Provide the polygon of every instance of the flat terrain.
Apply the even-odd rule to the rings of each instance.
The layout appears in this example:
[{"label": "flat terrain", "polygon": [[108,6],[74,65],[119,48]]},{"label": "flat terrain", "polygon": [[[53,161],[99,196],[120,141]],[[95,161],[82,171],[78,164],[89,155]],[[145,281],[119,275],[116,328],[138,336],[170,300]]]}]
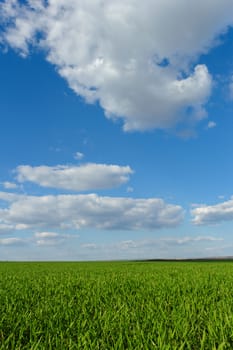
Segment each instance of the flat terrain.
[{"label": "flat terrain", "polygon": [[47,349],[83,349],[130,349],[134,350],[159,349],[188,349],[192,350],[209,349],[233,349],[233,262],[223,261],[207,262],[134,262],[46,263],[0,263],[0,349]]}]

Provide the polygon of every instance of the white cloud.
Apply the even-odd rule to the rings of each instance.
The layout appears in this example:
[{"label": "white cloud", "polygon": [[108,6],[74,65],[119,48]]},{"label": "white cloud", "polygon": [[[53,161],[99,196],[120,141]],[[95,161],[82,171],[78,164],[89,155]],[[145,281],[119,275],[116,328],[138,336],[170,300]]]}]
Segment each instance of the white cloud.
[{"label": "white cloud", "polygon": [[197,225],[214,224],[219,223],[224,221],[228,221],[233,220],[233,199],[211,206],[203,205],[198,206],[191,210],[191,215],[195,218],[193,218],[192,222]]},{"label": "white cloud", "polygon": [[23,239],[15,237],[8,237],[10,238],[6,238],[0,239],[0,246],[3,245],[3,246],[6,245],[4,246],[15,245],[20,245],[25,243],[25,241]]},{"label": "white cloud", "polygon": [[161,199],[155,198],[143,199],[139,199],[115,197],[102,197],[95,194],[79,195],[58,195],[42,196],[38,197],[34,196],[17,196],[13,202],[11,196],[1,192],[0,198],[9,199],[9,205],[3,209],[0,209],[0,219],[3,224],[10,225],[14,225],[15,229],[32,229],[36,230],[41,229],[48,231],[52,229],[63,229],[64,227],[72,229],[93,228],[111,230],[117,229],[122,230],[153,230],[165,227],[174,227],[178,225],[183,221],[184,212],[181,206],[166,203]]},{"label": "white cloud", "polygon": [[215,128],[217,124],[213,121],[209,121],[207,127],[208,129]]},{"label": "white cloud", "polygon": [[[36,232],[34,235],[36,245],[41,246],[52,246],[64,243],[64,241],[72,237],[74,238],[74,235],[64,234],[58,233],[56,232],[45,231],[41,232]],[[75,234],[75,238],[77,238],[80,236],[76,235]]]},{"label": "white cloud", "polygon": [[55,232],[38,232],[33,235],[37,238],[55,238],[59,237],[59,234]]},{"label": "white cloud", "polygon": [[117,187],[125,183],[129,180],[129,175],[133,173],[132,169],[128,166],[111,165],[90,163],[78,166],[56,166],[52,167],[46,166],[40,166],[34,167],[27,165],[18,166],[16,170],[17,174],[17,180],[20,182],[30,181],[45,187],[59,188],[69,190],[82,191],[104,189]]},{"label": "white cloud", "polygon": [[76,152],[74,156],[74,157],[76,160],[80,160],[83,159],[84,155],[84,154],[80,152]]},{"label": "white cloud", "polygon": [[4,181],[6,182],[3,182],[1,183],[5,189],[14,189],[18,187],[17,184],[16,184],[12,182]]},{"label": "white cloud", "polygon": [[15,0],[7,0],[1,4],[2,21],[5,27],[5,33],[1,36],[3,41],[26,56],[33,45],[41,48],[47,52],[47,60],[56,66],[60,75],[65,78],[72,89],[90,103],[98,100],[108,118],[123,118],[125,130],[142,130],[152,128],[172,128],[181,123],[187,124],[196,122],[206,116],[205,104],[211,92],[212,80],[207,67],[202,64],[194,66],[194,61],[216,44],[218,35],[224,32],[233,23],[232,0],[198,0],[190,2],[187,7],[187,0],[178,0],[174,2],[167,0],[126,0],[83,0],[79,1],[69,0],[61,0],[45,2],[41,0],[29,0],[26,6]]},{"label": "white cloud", "polygon": [[[144,240],[144,241],[129,240],[125,240],[123,241],[122,241],[117,244],[116,243],[116,248],[123,250],[133,249],[135,248],[139,248],[149,245],[147,244],[151,244],[151,240],[149,241]],[[158,242],[157,240],[156,242]]]}]

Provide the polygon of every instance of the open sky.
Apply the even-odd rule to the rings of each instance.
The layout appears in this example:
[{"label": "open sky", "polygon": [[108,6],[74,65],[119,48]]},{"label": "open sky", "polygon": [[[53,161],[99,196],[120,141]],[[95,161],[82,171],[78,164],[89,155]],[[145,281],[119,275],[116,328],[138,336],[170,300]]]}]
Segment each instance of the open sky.
[{"label": "open sky", "polygon": [[0,105],[1,109],[0,152],[0,260],[68,260],[177,258],[233,255],[233,0],[175,0],[39,0],[1,0],[0,5]]}]

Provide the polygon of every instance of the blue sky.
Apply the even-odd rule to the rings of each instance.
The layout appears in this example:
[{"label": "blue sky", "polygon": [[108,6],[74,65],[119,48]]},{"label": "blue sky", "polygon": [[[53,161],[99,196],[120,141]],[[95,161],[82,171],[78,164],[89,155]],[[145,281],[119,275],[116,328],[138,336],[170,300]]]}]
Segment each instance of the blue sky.
[{"label": "blue sky", "polygon": [[175,8],[171,1],[103,0],[74,2],[70,0],[45,1],[39,0],[23,1],[9,0],[0,2],[0,98],[1,102],[0,173],[0,260],[77,260],[155,258],[177,258],[233,255],[232,225],[233,221],[232,163],[233,97],[233,21],[232,0],[196,1],[187,5],[185,0],[177,0]]}]

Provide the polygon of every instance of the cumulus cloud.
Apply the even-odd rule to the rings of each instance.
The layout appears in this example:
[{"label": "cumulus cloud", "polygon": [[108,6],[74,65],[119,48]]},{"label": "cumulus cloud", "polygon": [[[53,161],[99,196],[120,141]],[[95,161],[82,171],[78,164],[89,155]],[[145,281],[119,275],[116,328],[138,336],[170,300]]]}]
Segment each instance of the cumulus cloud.
[{"label": "cumulus cloud", "polygon": [[139,199],[115,197],[102,197],[95,194],[79,195],[71,195],[29,196],[18,196],[13,199],[4,192],[0,192],[0,199],[3,198],[8,206],[0,210],[0,220],[3,224],[10,225],[14,225],[15,229],[41,229],[45,230],[70,228],[71,229],[93,228],[111,230],[117,229],[122,230],[152,230],[167,227],[174,227],[178,225],[183,221],[184,212],[181,206],[166,203],[161,199],[155,198],[143,199]]},{"label": "cumulus cloud", "polygon": [[125,130],[142,130],[152,128],[173,128],[178,124],[195,123],[206,116],[205,104],[212,90],[212,78],[205,64],[193,65],[200,55],[206,52],[218,42],[217,37],[225,31],[233,23],[232,0],[203,0],[192,1],[187,5],[187,0],[178,0],[174,2],[167,0],[114,0],[110,1],[104,0],[59,0],[55,1],[29,0],[25,3],[15,0],[4,0],[1,5],[1,20],[4,30],[1,41],[17,50],[24,56],[28,55],[30,48],[34,46],[46,52],[48,61],[55,65],[60,75],[65,78],[72,89],[89,103],[99,102],[108,118],[119,118],[123,120]]},{"label": "cumulus cloud", "polygon": [[30,181],[44,187],[49,187],[69,190],[80,191],[97,190],[117,187],[125,183],[129,180],[129,175],[133,173],[132,169],[128,166],[124,166],[100,164],[91,163],[78,166],[62,166],[60,165],[52,167],[46,166],[40,166],[34,167],[27,165],[18,166],[16,170],[17,176],[17,180],[20,182]]},{"label": "cumulus cloud", "polygon": [[210,206],[204,205],[197,206],[193,209],[191,210],[191,214],[193,218],[192,222],[197,225],[214,224],[220,223],[220,222],[233,220],[233,197],[229,200],[215,205]]}]

